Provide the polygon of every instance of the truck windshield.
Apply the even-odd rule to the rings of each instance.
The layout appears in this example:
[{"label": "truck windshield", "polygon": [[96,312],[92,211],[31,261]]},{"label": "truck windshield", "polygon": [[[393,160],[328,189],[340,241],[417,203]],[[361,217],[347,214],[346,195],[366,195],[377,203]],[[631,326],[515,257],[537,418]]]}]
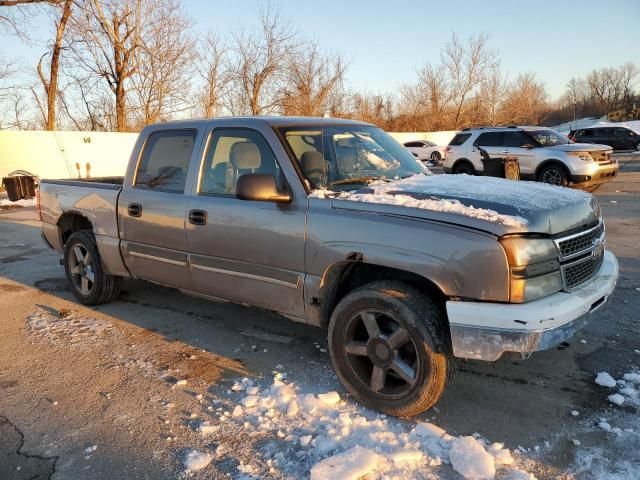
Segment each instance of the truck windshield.
[{"label": "truck windshield", "polygon": [[323,188],[335,190],[346,190],[355,189],[374,181],[386,181],[429,172],[413,155],[383,130],[370,126],[346,125],[342,126],[324,126],[316,128],[302,127],[283,127],[278,130],[295,156],[297,161],[311,188]]},{"label": "truck windshield", "polygon": [[527,134],[534,138],[541,146],[546,147],[558,145],[562,145],[572,143],[570,139],[563,135],[551,129],[541,129],[539,130],[535,130],[527,131]]}]

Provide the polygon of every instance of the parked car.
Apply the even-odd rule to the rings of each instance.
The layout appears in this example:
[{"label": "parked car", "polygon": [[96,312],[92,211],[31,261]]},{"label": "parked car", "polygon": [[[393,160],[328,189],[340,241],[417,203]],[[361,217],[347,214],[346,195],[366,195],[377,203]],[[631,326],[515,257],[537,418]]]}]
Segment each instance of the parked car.
[{"label": "parked car", "polygon": [[464,173],[474,175],[484,173],[480,147],[493,158],[509,156],[518,158],[520,168],[520,178],[564,186],[575,184],[583,188],[594,188],[616,176],[618,171],[618,163],[612,156],[612,150],[609,146],[578,143],[574,143],[566,137],[549,128],[532,126],[523,127],[498,127],[466,129],[456,134],[448,146],[445,160],[443,165],[445,173]]},{"label": "parked car", "polygon": [[133,277],[173,287],[195,295],[219,298],[280,312],[288,318],[326,329],[332,362],[343,385],[363,404],[391,415],[415,415],[434,405],[445,390],[457,357],[493,361],[509,351],[524,359],[536,351],[548,349],[570,338],[609,297],[618,277],[618,261],[605,247],[605,228],[596,200],[585,192],[493,178],[433,175],[404,148],[381,129],[366,123],[334,119],[273,117],[229,118],[154,124],[141,131],[124,177],[83,180],[42,180],[37,203],[45,242],[62,254],[68,286],[81,304],[96,305],[116,299],[124,278]]},{"label": "parked car", "polygon": [[445,147],[439,146],[433,142],[426,140],[416,140],[414,141],[410,141],[403,144],[416,158],[423,162],[427,162],[430,160],[438,165],[445,156]]},{"label": "parked car", "polygon": [[640,132],[636,131],[629,127],[625,126],[594,126],[592,127],[582,128],[577,130],[572,138],[576,142],[608,145],[615,150],[633,150],[640,151]]}]

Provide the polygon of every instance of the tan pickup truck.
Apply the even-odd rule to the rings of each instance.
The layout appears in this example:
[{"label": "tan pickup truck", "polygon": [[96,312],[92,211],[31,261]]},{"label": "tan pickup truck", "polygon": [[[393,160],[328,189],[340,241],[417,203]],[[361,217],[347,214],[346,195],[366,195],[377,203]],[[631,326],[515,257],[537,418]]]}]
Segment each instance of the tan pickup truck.
[{"label": "tan pickup truck", "polygon": [[460,175],[434,175],[380,128],[362,122],[315,118],[249,117],[174,122],[147,126],[140,135],[124,177],[85,180],[43,180],[38,194],[44,241],[64,255],[64,265],[70,288],[81,303],[93,305],[117,299],[123,277],[132,277],[174,287],[186,292],[238,302],[276,311],[292,319],[327,329],[331,357],[342,384],[362,403],[391,415],[414,415],[430,407],[441,397],[457,357],[494,361],[508,352],[524,358],[570,338],[613,291],[618,275],[618,261],[604,248],[605,228],[597,202],[589,193],[548,185]]}]

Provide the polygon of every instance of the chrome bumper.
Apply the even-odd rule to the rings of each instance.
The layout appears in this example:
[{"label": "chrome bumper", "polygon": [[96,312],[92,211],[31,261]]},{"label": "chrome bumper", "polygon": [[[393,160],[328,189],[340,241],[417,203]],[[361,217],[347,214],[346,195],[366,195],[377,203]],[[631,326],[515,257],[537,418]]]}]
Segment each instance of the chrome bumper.
[{"label": "chrome bumper", "polygon": [[447,307],[454,357],[492,361],[499,359],[505,351],[527,354],[551,348],[570,338],[587,324],[592,313],[604,304],[615,287],[619,271],[617,260],[611,252],[605,251],[603,263],[598,273],[582,286],[570,292],[560,292],[538,300],[522,304],[507,304],[448,301]]}]

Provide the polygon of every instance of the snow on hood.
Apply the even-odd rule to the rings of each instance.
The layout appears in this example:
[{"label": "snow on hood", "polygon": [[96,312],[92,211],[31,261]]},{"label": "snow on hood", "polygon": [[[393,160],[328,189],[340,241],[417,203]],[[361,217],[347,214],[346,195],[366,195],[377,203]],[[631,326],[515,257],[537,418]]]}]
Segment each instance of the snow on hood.
[{"label": "snow on hood", "polygon": [[491,177],[480,177],[465,175],[416,175],[405,179],[384,183],[377,183],[355,191],[343,192],[315,191],[310,196],[318,198],[329,197],[336,201],[342,200],[412,208],[411,212],[403,209],[402,214],[410,216],[424,216],[416,213],[420,211],[457,215],[461,219],[466,218],[481,222],[484,226],[491,225],[502,227],[491,229],[498,234],[520,231],[532,231],[551,234],[593,222],[598,218],[597,205],[590,194],[577,190],[539,183],[514,181]]}]

